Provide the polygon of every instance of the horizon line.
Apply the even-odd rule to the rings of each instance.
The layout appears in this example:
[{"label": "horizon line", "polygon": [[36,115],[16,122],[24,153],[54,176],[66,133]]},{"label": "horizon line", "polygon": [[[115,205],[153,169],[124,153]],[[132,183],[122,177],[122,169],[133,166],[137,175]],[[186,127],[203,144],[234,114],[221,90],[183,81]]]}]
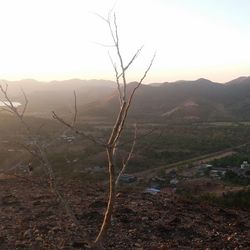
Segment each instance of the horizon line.
[{"label": "horizon line", "polygon": [[[26,78],[22,79],[16,80],[0,79],[0,82],[4,81],[11,82],[32,81],[46,83],[57,82],[70,81],[74,80],[83,81],[106,81],[115,82],[114,80],[106,79],[98,79],[94,78],[88,79],[74,78],[70,78],[59,80],[54,79],[52,80],[39,80],[32,78]],[[239,76],[239,77],[231,79],[231,80],[225,82],[221,82],[211,81],[210,79],[201,77],[200,78],[192,79],[182,79],[174,81],[155,81],[157,82],[144,83],[144,85],[156,84],[171,83],[175,83],[183,81],[189,82],[201,80],[206,80],[212,82],[212,83],[225,84],[234,80],[242,78],[246,78],[250,77],[250,76]],[[137,81],[132,81],[127,84],[132,83]]]}]

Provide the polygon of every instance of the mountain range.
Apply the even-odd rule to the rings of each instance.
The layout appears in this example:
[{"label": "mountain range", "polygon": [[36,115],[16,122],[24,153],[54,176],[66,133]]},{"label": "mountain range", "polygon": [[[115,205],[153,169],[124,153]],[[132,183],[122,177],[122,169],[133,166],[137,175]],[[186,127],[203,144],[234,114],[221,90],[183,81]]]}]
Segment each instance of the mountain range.
[{"label": "mountain range", "polygon": [[[211,121],[209,120],[246,120],[250,119],[250,77],[240,77],[224,84],[213,82],[203,78],[193,81],[187,81],[167,82],[160,84],[141,85],[134,99],[130,114],[131,116],[138,117],[159,118],[167,120],[203,120]],[[86,114],[111,115],[118,110],[118,102],[117,95],[115,94],[103,100],[86,105],[82,108],[82,112]],[[131,83],[128,88],[133,88],[134,83]]]},{"label": "mountain range", "polygon": [[[205,121],[216,120],[250,120],[250,77],[240,77],[223,84],[210,81],[202,78],[192,81],[182,81],[158,83],[143,85],[139,88],[133,101],[129,116],[136,117],[145,117],[150,119],[179,120]],[[107,117],[114,116],[114,112],[118,112],[119,108],[118,98],[116,88],[116,83],[112,81],[102,80],[85,80],[74,79],[63,81],[41,82],[33,80],[25,80],[14,82],[8,82],[11,98],[15,101],[23,102],[18,86],[22,87],[27,95],[29,100],[29,109],[26,111],[32,114],[40,114],[56,110],[67,113],[71,110],[74,103],[74,97],[73,92],[75,89],[77,96],[77,102],[79,113],[82,115],[102,116]],[[127,87],[129,92],[137,84],[132,82]]]}]

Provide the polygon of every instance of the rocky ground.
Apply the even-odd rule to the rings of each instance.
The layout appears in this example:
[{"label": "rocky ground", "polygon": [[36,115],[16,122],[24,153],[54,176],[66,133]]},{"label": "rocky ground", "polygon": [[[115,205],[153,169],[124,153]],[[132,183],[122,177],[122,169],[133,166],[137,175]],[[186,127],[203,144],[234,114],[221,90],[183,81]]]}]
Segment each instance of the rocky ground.
[{"label": "rocky ground", "polygon": [[[203,203],[196,203],[166,194],[149,195],[138,192],[122,192],[118,194],[116,206],[111,229],[105,244],[105,249],[141,249],[184,249],[250,249],[250,212],[239,210],[227,209]],[[44,182],[34,178],[27,180],[19,178],[6,178],[0,178],[0,250],[25,249],[37,250],[42,249],[86,249],[85,242],[93,240],[97,233],[101,223],[106,203],[105,189],[100,185],[91,186],[77,181],[73,181],[60,185],[60,189],[65,193],[80,223],[78,227],[73,224],[67,216],[54,195],[50,193]]]}]

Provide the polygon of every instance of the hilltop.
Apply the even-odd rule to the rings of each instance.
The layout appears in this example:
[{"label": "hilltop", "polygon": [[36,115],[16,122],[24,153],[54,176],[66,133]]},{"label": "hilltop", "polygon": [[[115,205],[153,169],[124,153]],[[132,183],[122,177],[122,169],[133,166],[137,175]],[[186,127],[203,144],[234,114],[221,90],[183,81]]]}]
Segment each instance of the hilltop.
[{"label": "hilltop", "polygon": [[[250,243],[250,215],[248,211],[229,209],[201,202],[190,201],[177,196],[164,193],[154,195],[147,195],[137,190],[136,192],[123,190],[118,194],[112,226],[105,244],[105,249],[160,249],[206,249],[209,245],[209,249],[247,249]],[[58,202],[41,180],[30,177],[26,179],[3,177],[0,180],[0,214],[1,222],[0,249],[86,249],[86,240],[93,240],[101,223],[107,197],[106,198],[105,186],[84,184],[76,181],[61,182],[60,188],[68,198],[80,222],[80,229],[70,222]]]}]

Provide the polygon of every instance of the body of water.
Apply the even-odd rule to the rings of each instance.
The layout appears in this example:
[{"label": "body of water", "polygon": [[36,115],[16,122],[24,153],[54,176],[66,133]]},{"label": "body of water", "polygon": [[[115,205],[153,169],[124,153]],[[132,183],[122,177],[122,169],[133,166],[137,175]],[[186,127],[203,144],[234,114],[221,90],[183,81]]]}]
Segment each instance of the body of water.
[{"label": "body of water", "polygon": [[[21,105],[21,103],[17,102],[13,102],[15,101],[12,102],[15,107],[17,107]],[[0,107],[2,107],[7,106],[2,102],[0,100]],[[7,101],[6,103],[8,103]]]}]

